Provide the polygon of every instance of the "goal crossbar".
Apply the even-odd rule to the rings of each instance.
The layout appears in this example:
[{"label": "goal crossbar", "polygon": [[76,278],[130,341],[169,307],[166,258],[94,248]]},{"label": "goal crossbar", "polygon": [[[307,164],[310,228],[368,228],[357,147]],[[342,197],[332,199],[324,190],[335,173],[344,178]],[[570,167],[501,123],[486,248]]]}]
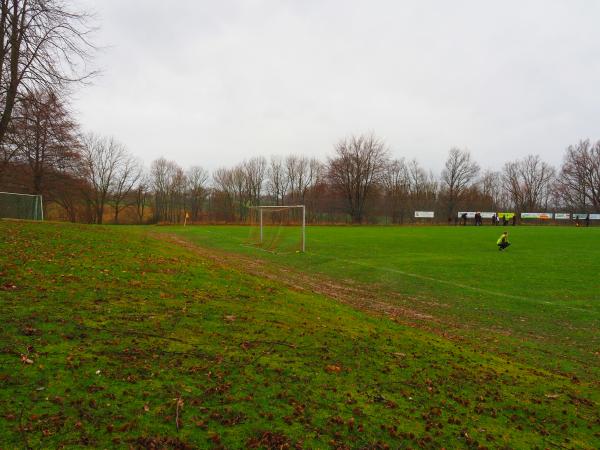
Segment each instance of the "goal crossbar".
[{"label": "goal crossbar", "polygon": [[0,194],[6,194],[18,196],[36,197],[39,197],[39,195],[29,194],[16,193],[10,192],[0,191]]},{"label": "goal crossbar", "polygon": [[262,245],[264,240],[263,225],[263,210],[280,211],[291,209],[302,209],[302,221],[301,228],[302,226],[301,243],[301,250],[304,254],[306,247],[306,235],[305,231],[306,223],[306,210],[305,205],[279,205],[281,206],[273,205],[259,205],[255,206],[250,206],[249,209],[255,209],[259,211],[260,242]]}]

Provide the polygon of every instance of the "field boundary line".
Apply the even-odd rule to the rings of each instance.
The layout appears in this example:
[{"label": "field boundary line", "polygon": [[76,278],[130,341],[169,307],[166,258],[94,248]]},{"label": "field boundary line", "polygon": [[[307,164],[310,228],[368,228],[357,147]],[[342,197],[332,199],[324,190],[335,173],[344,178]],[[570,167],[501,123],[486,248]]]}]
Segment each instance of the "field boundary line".
[{"label": "field boundary line", "polygon": [[535,298],[502,293],[500,292],[484,289],[473,286],[432,277],[425,275],[417,274],[393,268],[382,266],[376,266],[358,261],[347,260],[347,259],[329,256],[330,259],[373,269],[378,270],[383,270],[388,272],[397,273],[408,277],[430,281],[470,290],[499,297],[528,301],[536,303],[542,303],[556,307],[563,308],[585,312],[591,312],[591,310],[567,305],[559,304]]}]

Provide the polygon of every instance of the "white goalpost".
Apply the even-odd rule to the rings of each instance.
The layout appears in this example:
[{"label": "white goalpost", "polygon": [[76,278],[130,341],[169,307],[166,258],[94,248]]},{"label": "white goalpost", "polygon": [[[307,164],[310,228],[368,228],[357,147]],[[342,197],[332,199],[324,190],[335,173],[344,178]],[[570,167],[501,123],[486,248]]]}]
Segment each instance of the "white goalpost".
[{"label": "white goalpost", "polygon": [[[262,247],[268,247],[272,249],[280,244],[280,241],[286,241],[293,244],[296,240],[296,236],[299,240],[298,251],[306,252],[306,210],[305,205],[284,205],[282,206],[253,206],[249,209],[254,212],[257,217],[252,217],[251,224],[258,228],[258,235],[253,239]],[[300,227],[298,234],[291,228]],[[286,232],[281,230],[285,228]]]},{"label": "white goalpost", "polygon": [[28,220],[44,220],[43,204],[42,195],[35,195],[15,193],[5,192],[0,192],[0,218]]}]

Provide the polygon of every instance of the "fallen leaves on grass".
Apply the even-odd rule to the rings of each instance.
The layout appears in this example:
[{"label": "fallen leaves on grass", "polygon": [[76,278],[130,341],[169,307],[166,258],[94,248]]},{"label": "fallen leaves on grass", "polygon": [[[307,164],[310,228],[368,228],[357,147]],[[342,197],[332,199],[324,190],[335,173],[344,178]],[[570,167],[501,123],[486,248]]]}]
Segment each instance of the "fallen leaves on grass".
[{"label": "fallen leaves on grass", "polygon": [[151,437],[140,437],[130,441],[135,447],[154,450],[159,449],[189,450],[197,448],[177,438]]},{"label": "fallen leaves on grass", "polygon": [[267,431],[263,431],[258,433],[257,437],[250,438],[246,443],[246,447],[252,449],[261,448],[269,450],[275,450],[299,449],[303,448],[300,442],[293,444],[290,438],[283,434],[278,432]]},{"label": "fallen leaves on grass", "polygon": [[337,374],[341,372],[342,371],[342,367],[338,365],[328,365],[325,367],[325,371],[329,373],[335,373]]}]

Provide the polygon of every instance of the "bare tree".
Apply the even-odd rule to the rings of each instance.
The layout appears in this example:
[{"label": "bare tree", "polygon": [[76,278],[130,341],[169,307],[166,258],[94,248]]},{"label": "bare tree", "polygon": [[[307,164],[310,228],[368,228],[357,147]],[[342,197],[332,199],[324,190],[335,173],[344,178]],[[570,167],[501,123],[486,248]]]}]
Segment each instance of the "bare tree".
[{"label": "bare tree", "polygon": [[91,31],[88,15],[68,9],[63,0],[0,0],[0,145],[4,142],[18,97],[39,89],[60,90],[75,82],[83,81],[93,74],[86,68],[93,47],[89,39]]},{"label": "bare tree", "polygon": [[79,222],[77,221],[89,222],[90,218],[87,213],[86,201],[89,197],[90,192],[90,188],[84,177],[80,174],[78,165],[69,173],[57,180],[50,188],[52,191],[52,198],[55,203],[62,207],[67,219],[71,222]]},{"label": "bare tree", "polygon": [[421,194],[426,189],[427,179],[427,175],[426,171],[422,168],[416,159],[412,159],[408,164],[407,168],[409,177],[410,188],[412,196],[417,196]]},{"label": "bare tree", "polygon": [[183,169],[173,161],[169,161],[164,158],[160,158],[152,162],[150,173],[152,187],[154,194],[154,217],[155,221],[162,221],[177,222],[181,221],[185,204],[185,190],[187,182]]},{"label": "bare tree", "polygon": [[204,201],[207,195],[207,184],[209,177],[208,171],[199,166],[192,166],[187,172],[187,178],[189,194],[190,208],[191,217],[194,221],[198,220],[201,212]]},{"label": "bare tree", "polygon": [[92,189],[91,196],[91,202],[94,210],[96,223],[102,224],[105,210],[105,206],[109,198],[110,192],[116,177],[126,157],[126,153],[124,147],[112,138],[105,138],[92,134],[88,134],[83,138],[82,155],[82,159],[85,170],[85,176]]},{"label": "bare tree", "polygon": [[212,178],[214,186],[215,188],[213,194],[214,199],[221,200],[216,202],[217,204],[221,206],[221,212],[226,221],[230,221],[234,219],[235,215],[235,201],[236,197],[233,176],[233,170],[225,168],[220,168],[214,171]]},{"label": "bare tree", "polygon": [[175,167],[169,188],[169,211],[170,213],[168,219],[171,222],[179,223],[183,221],[186,202],[186,198],[188,181],[184,170],[176,164]]},{"label": "bare tree", "polygon": [[136,158],[128,154],[124,151],[121,161],[117,168],[112,181],[110,189],[110,196],[113,202],[114,216],[114,223],[119,224],[119,214],[125,208],[135,203],[135,198],[130,197],[142,175],[143,171],[141,162]]},{"label": "bare tree", "polygon": [[[253,169],[247,168],[248,162],[243,162],[232,168],[221,168],[216,170],[213,175],[213,182],[215,186],[216,194],[220,195],[224,201],[225,214],[226,220],[233,220],[244,221],[247,217],[248,205],[253,195],[258,195],[252,191],[253,182],[249,181],[248,176],[248,171]],[[257,174],[256,181],[260,178]]]},{"label": "bare tree", "polygon": [[568,147],[559,177],[557,181],[557,189],[559,198],[569,207],[585,210],[590,207],[596,208],[600,207],[600,140],[592,145],[589,140],[582,140],[577,145]]},{"label": "bare tree", "polygon": [[168,198],[169,186],[171,182],[170,179],[174,170],[174,163],[166,160],[165,158],[160,158],[152,162],[150,170],[150,175],[152,190],[154,194],[154,220],[157,222],[162,220],[166,220],[168,213]]},{"label": "bare tree", "polygon": [[471,158],[469,151],[463,151],[457,148],[452,148],[449,152],[444,168],[441,175],[441,179],[447,203],[447,211],[448,217],[452,217],[458,202],[466,190],[478,175],[480,168]]},{"label": "bare tree", "polygon": [[24,163],[29,167],[31,174],[31,189],[34,194],[45,194],[45,181],[48,176],[69,170],[79,157],[80,143],[78,139],[78,126],[71,117],[64,103],[54,91],[38,91],[25,96],[18,103],[16,108],[17,116],[11,124],[9,141],[13,143],[17,151],[17,159]]},{"label": "bare tree", "polygon": [[316,159],[292,155],[286,158],[286,166],[289,183],[289,192],[290,202],[294,203],[298,202],[304,204],[306,200],[306,194],[309,188],[314,185],[323,170],[322,164]]},{"label": "bare tree", "polygon": [[407,203],[410,192],[410,177],[407,165],[403,159],[397,159],[390,162],[387,166],[382,177],[382,183],[384,190],[384,200],[386,209],[391,217],[393,223],[402,223],[407,207]]},{"label": "bare tree", "polygon": [[286,168],[281,157],[275,156],[271,156],[267,174],[268,183],[267,181],[267,190],[269,194],[275,201],[276,205],[283,205],[284,203],[290,182]]},{"label": "bare tree", "polygon": [[261,201],[261,195],[267,173],[267,160],[263,157],[256,157],[242,163],[245,178],[247,194],[250,202],[254,205],[260,205]]},{"label": "bare tree", "polygon": [[433,174],[430,171],[429,173],[423,169],[415,158],[408,163],[407,167],[410,185],[410,203],[412,208],[419,209],[424,208],[431,209],[436,205],[438,190],[438,184]]},{"label": "bare tree", "polygon": [[502,186],[502,177],[500,172],[490,170],[486,170],[482,175],[479,181],[479,190],[484,202],[486,203],[486,207],[494,211],[498,211],[506,206],[505,195],[505,191]]},{"label": "bare tree", "polygon": [[518,212],[521,212],[538,208],[547,208],[549,199],[551,194],[551,186],[555,173],[555,169],[542,160],[539,155],[530,155],[522,159],[506,163],[504,167],[502,176],[504,187],[509,195],[514,206]]},{"label": "bare tree", "polygon": [[372,133],[367,135],[354,136],[341,140],[335,147],[335,156],[329,159],[328,170],[328,177],[332,185],[344,198],[346,205],[346,210],[354,223],[362,223],[368,199],[374,187],[380,180],[388,160],[388,150],[384,143]]},{"label": "bare tree", "polygon": [[230,179],[234,194],[234,200],[237,207],[238,220],[243,221],[247,218],[247,208],[251,198],[249,188],[250,184],[248,182],[246,170],[243,163],[240,163],[231,170]]}]

